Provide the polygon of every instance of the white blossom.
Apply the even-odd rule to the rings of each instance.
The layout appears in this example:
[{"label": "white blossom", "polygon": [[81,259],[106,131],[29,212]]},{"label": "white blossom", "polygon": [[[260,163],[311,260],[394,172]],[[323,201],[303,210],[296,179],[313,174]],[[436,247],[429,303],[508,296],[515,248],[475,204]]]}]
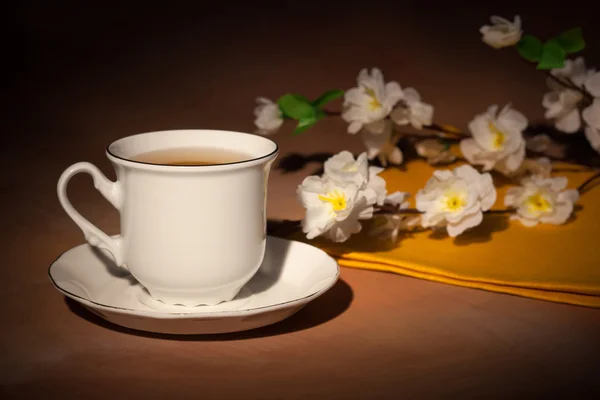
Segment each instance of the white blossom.
[{"label": "white blossom", "polygon": [[384,170],[378,167],[369,167],[366,153],[362,153],[356,159],[349,151],[343,151],[329,158],[325,163],[323,176],[308,176],[298,188],[297,193],[300,201],[306,209],[306,215],[302,222],[302,228],[308,239],[312,239],[318,236],[325,236],[336,242],[342,242],[348,239],[351,235],[359,232],[362,228],[360,220],[370,219],[373,215],[375,204],[383,205],[387,193],[385,180],[377,175]]},{"label": "white blossom", "polygon": [[365,190],[371,190],[375,196],[377,205],[383,205],[387,194],[386,181],[381,177],[377,175],[385,169],[379,167],[371,166],[369,169],[369,179],[365,188]]},{"label": "white blossom", "polygon": [[522,36],[521,21],[521,17],[516,15],[513,22],[498,16],[492,16],[490,19],[492,25],[485,25],[480,28],[480,33],[483,35],[482,40],[491,47],[498,49],[503,47],[512,46],[518,43]]},{"label": "white blossom", "polygon": [[328,159],[324,164],[324,174],[335,181],[342,183],[354,183],[359,189],[363,189],[369,179],[369,167],[366,153],[362,153],[355,159],[352,153],[348,151],[343,151]]},{"label": "white blossom", "polygon": [[585,135],[590,144],[596,151],[600,153],[600,72],[596,72],[587,79],[585,83],[585,88],[591,95],[596,97],[593,101],[591,105],[584,109],[582,113],[582,117],[587,125],[585,129]]},{"label": "white blossom", "polygon": [[557,130],[567,133],[574,133],[578,131],[581,125],[581,119],[577,106],[584,97],[579,91],[567,88],[562,88],[546,93],[543,97],[542,104],[546,109],[544,116],[548,119],[553,119]]},{"label": "white blossom", "polygon": [[537,153],[543,154],[549,157],[560,159],[565,157],[566,144],[554,141],[549,135],[541,133],[526,139],[526,148],[531,151]]},{"label": "white blossom", "polygon": [[585,121],[588,125],[585,129],[585,135],[590,144],[596,151],[600,153],[600,98],[596,98],[590,106],[583,110],[582,114]]},{"label": "white blossom", "polygon": [[550,159],[545,157],[541,157],[536,159],[526,159],[523,164],[525,174],[533,175],[544,178],[548,178],[551,176],[552,168],[552,164]]},{"label": "white blossom", "polygon": [[545,152],[553,142],[549,136],[545,134],[538,134],[526,140],[526,148],[534,152],[541,153]]},{"label": "white blossom", "polygon": [[421,225],[426,228],[431,227],[445,227],[450,237],[454,237],[461,234],[467,229],[477,226],[483,221],[483,211],[489,210],[496,200],[496,191],[489,173],[481,174],[470,165],[464,165],[451,170],[436,170],[423,189],[419,190],[416,196],[416,208],[423,213],[421,217]]},{"label": "white blossom", "polygon": [[574,204],[579,198],[579,194],[577,190],[564,190],[568,183],[566,177],[546,178],[534,176],[523,180],[522,186],[510,188],[505,195],[504,202],[505,206],[515,208],[516,212],[511,217],[511,219],[519,220],[524,226],[530,227],[542,223],[553,224],[557,225],[565,223],[573,212]]},{"label": "white blossom", "polygon": [[382,133],[373,133],[365,128],[362,133],[363,142],[367,150],[368,159],[371,160],[378,158],[383,166],[387,166],[389,164],[400,165],[403,161],[403,155],[400,149],[396,145],[397,139],[393,134],[393,123],[389,120],[385,120]]},{"label": "white blossom", "polygon": [[262,97],[256,98],[257,105],[255,108],[254,113],[256,117],[254,122],[257,128],[258,128],[257,133],[264,135],[274,134],[283,124],[283,115],[278,105],[269,99]]},{"label": "white blossom", "polygon": [[[392,242],[396,242],[400,231],[409,229],[420,223],[420,215],[416,215],[397,213],[399,214],[386,214],[378,216],[373,222],[370,230],[369,231],[369,236],[372,236],[391,240]],[[385,198],[385,203],[395,206],[400,210],[409,208],[410,204],[406,199],[411,195],[406,192],[400,192],[398,191],[391,194]]]},{"label": "white blossom", "polygon": [[373,205],[376,199],[372,191],[360,191],[354,183],[341,184],[326,177],[308,176],[298,188],[297,192],[301,203],[306,209],[306,213],[302,223],[302,229],[308,239],[323,235],[335,242],[344,242],[353,234],[360,232],[362,228],[359,220],[371,219],[374,211]]},{"label": "white blossom", "polygon": [[420,95],[416,89],[412,88],[406,88],[400,105],[392,111],[390,117],[397,125],[404,125],[411,124],[416,129],[421,130],[424,125],[432,125],[433,114],[434,110],[432,106],[421,101]]},{"label": "white blossom", "polygon": [[375,196],[377,205],[382,205],[387,193],[386,185],[386,181],[378,175],[385,169],[373,166],[369,167],[366,152],[361,153],[355,160],[353,155],[348,151],[343,151],[328,159],[324,164],[324,176],[332,180],[341,184],[354,183],[360,191],[369,190],[369,198]]},{"label": "white blossom", "polygon": [[388,204],[399,207],[401,209],[405,209],[409,208],[410,204],[407,200],[410,195],[411,194],[407,192],[403,192],[397,191],[390,194],[385,198],[385,203]]},{"label": "white blossom", "polygon": [[386,84],[382,73],[379,69],[373,68],[370,74],[367,69],[360,70],[357,80],[357,87],[350,89],[345,92],[344,103],[344,110],[342,114],[342,118],[349,123],[348,132],[354,134],[360,131],[365,125],[369,125],[372,133],[381,133],[383,130],[382,120],[387,117],[396,103],[403,97],[403,93],[398,82],[389,82]]},{"label": "white blossom", "polygon": [[418,142],[415,144],[415,148],[419,156],[426,158],[429,164],[445,164],[453,162],[457,157],[449,150],[448,146],[442,143],[436,139],[427,139]]},{"label": "white blossom", "polygon": [[600,72],[592,71],[587,75],[584,85],[585,88],[593,97],[598,98],[600,97]]},{"label": "white blossom", "polygon": [[468,124],[473,138],[463,139],[460,143],[460,150],[469,163],[483,166],[484,172],[494,169],[509,174],[517,170],[521,165],[525,156],[525,142],[523,138],[523,131],[528,124],[527,119],[519,112],[513,109],[507,104],[497,116],[497,105],[491,105],[487,112],[478,115]]},{"label": "white blossom", "polygon": [[[574,60],[566,60],[564,67],[550,70],[551,75],[556,79],[548,78],[547,83],[551,91],[545,94],[542,100],[542,104],[546,110],[545,113],[545,118],[554,120],[555,126],[559,131],[567,133],[575,133],[581,128],[581,118],[578,106],[584,97],[581,91],[568,87],[571,85],[581,89],[594,70],[587,70],[583,57],[579,57]],[[564,83],[557,82],[558,80]]]}]

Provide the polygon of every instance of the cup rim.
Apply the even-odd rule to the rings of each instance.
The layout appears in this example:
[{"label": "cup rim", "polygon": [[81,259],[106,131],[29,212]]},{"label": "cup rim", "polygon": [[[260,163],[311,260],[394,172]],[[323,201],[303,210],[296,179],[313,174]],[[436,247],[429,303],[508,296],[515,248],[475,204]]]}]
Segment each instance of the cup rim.
[{"label": "cup rim", "polygon": [[111,146],[122,140],[130,139],[138,136],[142,136],[154,133],[179,132],[192,131],[205,131],[231,133],[246,135],[252,135],[252,134],[245,132],[227,130],[211,129],[174,129],[172,130],[164,130],[145,132],[121,137],[113,141],[106,146],[106,154],[109,159],[120,164],[139,167],[164,169],[195,170],[218,169],[221,167],[232,167],[249,164],[255,164],[263,160],[277,155],[279,151],[279,147],[275,141],[260,135],[254,135],[263,140],[270,142],[274,147],[272,152],[260,156],[233,162],[211,164],[195,165],[179,165],[156,163],[152,163],[135,160],[118,155],[111,151]]}]

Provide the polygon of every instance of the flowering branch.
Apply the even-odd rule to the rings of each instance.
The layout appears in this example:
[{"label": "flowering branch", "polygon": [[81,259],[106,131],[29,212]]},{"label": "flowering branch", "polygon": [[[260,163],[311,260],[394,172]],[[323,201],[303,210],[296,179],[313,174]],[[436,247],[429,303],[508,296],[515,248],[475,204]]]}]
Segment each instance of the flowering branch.
[{"label": "flowering branch", "polygon": [[[578,190],[565,190],[568,181],[564,177],[550,178],[534,175],[523,180],[522,185],[510,188],[505,195],[503,209],[490,209],[498,198],[491,174],[479,172],[469,165],[463,165],[451,170],[436,170],[426,184],[416,195],[416,208],[411,208],[406,200],[409,194],[404,192],[387,193],[385,180],[377,175],[384,169],[376,167],[369,167],[366,152],[355,158],[351,153],[344,151],[325,161],[323,176],[308,176],[297,189],[298,197],[307,211],[301,225],[308,239],[324,236],[335,242],[342,242],[362,230],[361,220],[384,218],[372,228],[379,234],[397,237],[399,231],[419,225],[423,228],[445,229],[450,237],[455,237],[480,224],[485,214],[510,215],[510,219],[519,220],[524,226],[533,226],[539,223],[562,224],[566,222],[574,210],[574,204],[580,196]],[[584,190],[592,178],[578,188]]]},{"label": "flowering branch", "polygon": [[[433,122],[434,107],[423,100],[415,88],[403,87],[396,81],[385,82],[382,72],[376,68],[359,71],[355,86],[347,90],[328,90],[312,101],[299,94],[284,94],[275,102],[262,98],[257,99],[255,123],[260,134],[272,134],[280,128],[285,120],[296,121],[295,135],[302,133],[326,117],[339,117],[348,123],[348,134],[359,134],[367,150],[356,158],[349,152],[343,151],[325,161],[323,176],[308,176],[298,188],[297,194],[306,211],[301,227],[308,239],[323,236],[341,243],[362,230],[361,221],[377,218],[376,231],[396,239],[400,230],[412,228],[417,225],[424,229],[445,229],[450,237],[455,237],[480,224],[486,214],[506,214],[528,227],[541,223],[560,225],[566,222],[574,211],[574,203],[600,176],[599,171],[575,189],[567,189],[567,178],[551,177],[552,167],[550,159],[584,165],[587,171],[595,169],[581,161],[576,162],[563,156],[564,151],[543,133],[526,140],[524,134],[529,124],[528,119],[509,104],[504,106],[491,105],[477,114],[469,121],[467,133],[453,126]],[[493,15],[491,23],[480,28],[483,42],[497,49],[514,46],[522,58],[549,74],[547,81],[551,91],[542,98],[546,118],[552,120],[559,131],[573,134],[582,128],[591,147],[600,154],[600,73],[586,67],[582,57],[570,61],[566,56],[582,50],[586,46],[580,28],[573,28],[543,42],[530,34],[523,35],[519,15],[512,21]],[[432,164],[448,164],[459,159],[469,163],[455,168],[436,170],[415,197],[415,207],[411,208],[406,200],[409,194],[404,192],[387,193],[385,180],[378,175],[384,168],[369,166],[369,160],[378,159],[383,166],[401,164],[404,160],[402,149],[413,144],[417,154]],[[504,209],[490,209],[498,198],[491,171],[521,182],[509,189],[503,199]],[[323,107],[338,98],[343,98],[341,111],[327,110]],[[450,150],[451,144],[458,144],[462,159]],[[536,159],[526,157],[531,153],[546,156]],[[414,131],[406,132],[406,126],[411,126]]]},{"label": "flowering branch", "polygon": [[546,70],[549,77],[548,81],[551,91],[544,96],[542,103],[546,110],[545,117],[555,121],[555,127],[560,131],[567,133],[575,133],[582,127],[581,118],[587,125],[584,130],[585,135],[591,146],[600,153],[600,87],[600,72],[586,68],[583,58],[579,57],[574,60],[566,59],[567,55],[577,53],[586,47],[581,28],[577,27],[566,31],[544,42],[530,34],[523,35],[520,17],[516,16],[513,22],[494,15],[491,19],[492,25],[482,26],[481,31],[484,42],[497,49],[510,46],[515,46],[517,51],[524,60],[537,63],[537,69]]},{"label": "flowering branch", "polygon": [[[364,69],[358,74],[356,87],[346,90],[328,90],[312,101],[299,94],[284,94],[275,103],[261,97],[255,113],[259,133],[268,134],[278,130],[285,118],[298,121],[293,134],[304,132],[325,117],[340,117],[349,123],[348,132],[354,134],[361,132],[370,159],[378,158],[383,165],[403,163],[403,155],[396,145],[401,137],[419,136],[396,130],[401,126],[410,125],[418,131],[425,130],[435,132],[435,137],[447,141],[464,140],[466,144],[460,146],[462,151],[472,152],[463,156],[473,164],[476,158],[486,171],[488,166],[504,174],[510,175],[518,169],[523,151],[519,148],[514,154],[506,154],[509,142],[518,143],[514,136],[522,136],[520,132],[511,132],[509,118],[519,118],[518,127],[521,132],[527,125],[527,120],[513,112],[507,119],[488,111],[488,128],[475,119],[469,126],[469,132],[462,132],[453,126],[433,123],[433,107],[422,101],[419,92],[411,87],[403,88],[396,82],[384,82],[382,72],[374,67],[371,71]],[[497,49],[513,46],[525,61],[536,64],[537,69],[546,70],[551,91],[544,96],[542,103],[546,109],[545,117],[555,121],[556,129],[568,133],[577,132],[582,126],[582,119],[587,125],[584,130],[590,145],[600,154],[600,72],[586,68],[582,58],[568,61],[567,56],[582,51],[586,47],[581,28],[570,29],[544,41],[530,34],[523,34],[521,19],[517,15],[513,21],[492,15],[490,25],[483,26],[480,30],[483,42]],[[432,163],[446,163],[453,159],[447,152],[447,146],[430,141],[421,145],[420,154]],[[481,145],[483,140],[471,141],[470,136],[496,136],[490,149],[474,148],[473,143]],[[344,96],[342,111],[330,111],[323,108],[327,103]],[[489,159],[481,161],[482,157],[499,159],[493,162]],[[435,139],[430,135],[421,139]]]}]

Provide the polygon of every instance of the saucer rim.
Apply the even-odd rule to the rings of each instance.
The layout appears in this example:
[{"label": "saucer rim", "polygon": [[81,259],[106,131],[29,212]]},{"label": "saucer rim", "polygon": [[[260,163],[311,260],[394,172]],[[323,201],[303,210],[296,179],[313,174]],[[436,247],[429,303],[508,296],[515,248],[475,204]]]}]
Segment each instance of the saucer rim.
[{"label": "saucer rim", "polygon": [[[143,316],[155,319],[213,319],[230,317],[249,316],[303,305],[325,293],[338,282],[341,272],[339,264],[334,258],[321,249],[303,242],[267,235],[268,238],[296,243],[304,247],[309,247],[320,252],[334,263],[336,267],[336,273],[330,278],[331,280],[322,288],[306,296],[275,304],[258,307],[223,311],[204,311],[196,310],[188,312],[172,312],[141,310],[114,306],[101,303],[82,297],[60,287],[52,277],[52,267],[67,253],[80,247],[91,246],[87,243],[83,243],[72,247],[64,251],[48,266],[47,273],[52,285],[60,292],[64,295],[87,306],[97,309],[124,315],[139,316]],[[189,307],[192,309],[196,307]]]}]

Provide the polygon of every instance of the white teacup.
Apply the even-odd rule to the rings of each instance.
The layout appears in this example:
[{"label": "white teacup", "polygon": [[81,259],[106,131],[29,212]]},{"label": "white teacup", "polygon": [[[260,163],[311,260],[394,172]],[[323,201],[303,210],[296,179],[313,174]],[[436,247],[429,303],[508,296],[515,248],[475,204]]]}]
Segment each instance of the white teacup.
[{"label": "white teacup", "polygon": [[[257,135],[217,130],[175,130],[145,133],[122,138],[109,145],[106,152],[116,171],[117,182],[108,180],[98,168],[87,162],[76,163],[65,170],[58,182],[58,197],[65,211],[82,230],[88,243],[109,251],[118,265],[127,269],[147,289],[154,299],[170,304],[179,304],[189,306],[216,304],[233,299],[241,289],[256,273],[264,257],[266,238],[266,199],[268,175],[272,164],[278,153],[277,145],[273,141]],[[95,186],[120,213],[120,236],[110,237],[92,224],[73,208],[67,196],[67,185],[72,176],[83,172],[91,174]],[[237,162],[198,166],[151,164],[133,160],[138,154],[178,148],[197,148],[220,149],[246,154],[248,158]]]}]

